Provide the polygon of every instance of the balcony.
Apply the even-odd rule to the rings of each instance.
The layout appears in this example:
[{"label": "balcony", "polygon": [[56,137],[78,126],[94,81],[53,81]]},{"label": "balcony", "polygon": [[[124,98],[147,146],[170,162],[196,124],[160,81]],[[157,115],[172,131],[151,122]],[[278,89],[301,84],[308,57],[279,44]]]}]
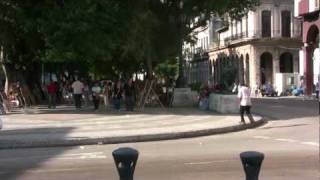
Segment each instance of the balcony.
[{"label": "balcony", "polygon": [[242,33],[236,34],[232,36],[228,37],[224,39],[224,43],[225,45],[229,45],[231,42],[244,39],[244,38],[248,37],[246,32],[244,32]]},{"label": "balcony", "polygon": [[227,37],[223,40],[224,42],[224,46],[227,46],[231,44],[235,44],[240,42],[247,41],[255,39],[279,39],[283,38],[290,39],[301,39],[302,35],[300,30],[294,31],[292,31],[288,34],[284,34],[282,35],[280,30],[274,30],[270,32],[269,31],[270,35],[263,35],[262,31],[260,30],[252,32],[248,32],[248,35],[246,32]]}]

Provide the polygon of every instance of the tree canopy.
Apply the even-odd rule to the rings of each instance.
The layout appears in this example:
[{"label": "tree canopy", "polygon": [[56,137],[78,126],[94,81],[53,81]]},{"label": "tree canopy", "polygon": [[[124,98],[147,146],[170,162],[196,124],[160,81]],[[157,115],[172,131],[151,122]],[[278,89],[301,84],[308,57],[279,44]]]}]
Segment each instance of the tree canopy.
[{"label": "tree canopy", "polygon": [[102,74],[106,72],[125,72],[130,73],[148,69],[148,64],[151,68],[155,65],[179,56],[181,70],[182,60],[182,42],[192,40],[192,32],[194,28],[204,25],[211,16],[226,13],[235,18],[239,17],[257,5],[258,0],[139,0],[135,1],[127,0],[58,0],[54,1],[50,0],[39,1],[35,0],[1,0],[0,5],[0,43],[4,50],[6,62],[16,64],[27,67],[36,61],[53,62],[74,62],[85,65],[88,70],[92,70]]}]

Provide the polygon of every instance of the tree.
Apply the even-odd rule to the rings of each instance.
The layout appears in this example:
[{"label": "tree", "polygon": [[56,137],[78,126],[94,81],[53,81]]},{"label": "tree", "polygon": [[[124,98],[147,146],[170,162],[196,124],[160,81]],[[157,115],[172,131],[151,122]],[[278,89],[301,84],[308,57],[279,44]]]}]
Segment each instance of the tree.
[{"label": "tree", "polygon": [[[62,71],[64,64],[74,65],[71,68],[78,68],[84,71],[92,71],[101,77],[107,74],[116,76],[122,73],[130,74],[141,71],[146,70],[152,79],[153,67],[173,57],[179,57],[179,74],[182,78],[182,67],[183,63],[182,46],[182,41],[192,41],[192,30],[205,24],[212,14],[229,13],[233,18],[243,14],[256,5],[256,0],[140,0],[136,1],[126,0],[121,1],[115,0],[59,0],[55,1],[49,0],[38,1],[34,0],[1,0],[0,5],[0,45],[3,52],[1,63],[6,75],[8,85],[18,77],[31,86],[38,83],[40,64],[44,62],[56,63]],[[25,76],[32,80],[27,82]],[[199,21],[194,21],[197,17]]]},{"label": "tree", "polygon": [[172,27],[171,31],[174,31],[176,43],[175,43],[178,54],[177,55],[179,59],[179,73],[178,86],[184,86],[183,67],[184,62],[182,54],[182,46],[184,41],[189,41],[189,42],[193,40],[192,35],[193,30],[201,26],[204,26],[213,15],[221,15],[227,13],[233,18],[238,18],[246,14],[250,10],[257,6],[260,0],[196,0],[198,1],[190,0],[158,0],[154,9],[158,9],[159,3],[165,11],[155,11],[158,13],[166,15],[169,27]]},{"label": "tree", "polygon": [[[17,80],[25,82],[27,77],[37,74],[40,68],[34,69],[39,62],[63,62],[66,64],[74,62],[83,67],[102,61],[110,60],[115,51],[119,42],[116,37],[122,32],[120,28],[126,23],[119,17],[123,17],[123,11],[129,8],[122,8],[117,1],[105,1],[89,0],[83,1],[69,0],[64,2],[63,6],[57,5],[55,1],[42,1],[28,0],[24,1],[16,0],[4,0],[0,2],[0,25],[2,28],[0,34],[0,44],[4,55],[1,59],[1,63],[6,76],[6,85],[7,93],[10,83]],[[38,84],[34,81],[28,85]]]}]

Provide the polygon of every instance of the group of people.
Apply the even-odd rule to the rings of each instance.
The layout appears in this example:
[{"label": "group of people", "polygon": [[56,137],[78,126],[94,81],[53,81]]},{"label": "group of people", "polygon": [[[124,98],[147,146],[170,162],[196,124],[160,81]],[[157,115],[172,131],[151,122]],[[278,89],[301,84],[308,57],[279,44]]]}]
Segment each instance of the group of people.
[{"label": "group of people", "polygon": [[[96,81],[90,82],[77,79],[71,83],[65,83],[62,87],[62,95],[65,100],[69,102],[72,97],[74,102],[76,109],[80,109],[83,101],[86,107],[87,106],[92,102],[94,110],[98,110],[102,101],[106,108],[113,106],[113,109],[120,110],[122,102],[124,99],[126,110],[128,111],[132,111],[134,110],[136,95],[136,89],[134,83],[132,79],[130,79],[125,82],[118,80],[113,82],[111,81]],[[60,88],[57,82],[52,81],[47,85],[48,99],[49,100],[48,107],[51,108],[56,108],[57,95]]]}]

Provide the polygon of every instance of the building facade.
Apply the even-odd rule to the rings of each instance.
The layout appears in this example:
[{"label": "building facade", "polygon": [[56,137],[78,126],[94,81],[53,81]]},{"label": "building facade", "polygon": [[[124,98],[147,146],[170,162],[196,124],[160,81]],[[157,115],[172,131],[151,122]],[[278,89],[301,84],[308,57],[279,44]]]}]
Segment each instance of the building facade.
[{"label": "building facade", "polygon": [[[289,85],[293,85],[297,83],[299,72],[299,50],[302,44],[301,37],[301,21],[294,17],[294,0],[260,0],[260,7],[256,7],[255,11],[251,11],[244,17],[240,19],[232,19],[228,16],[212,18],[212,29],[209,57],[213,71],[214,77],[214,83],[222,83],[230,85],[232,81],[238,83],[245,83],[253,87],[269,84],[276,88],[284,84]],[[290,82],[282,77],[283,74],[290,75]],[[281,87],[278,91],[283,91],[285,87]]]},{"label": "building facade", "polygon": [[301,19],[303,22],[302,28],[303,34],[302,38],[303,42],[302,50],[300,53],[301,64],[302,68],[301,69],[303,74],[305,78],[306,90],[306,94],[311,95],[313,89],[313,85],[320,80],[320,60],[319,41],[320,19],[320,0],[295,0],[295,16]]},{"label": "building facade", "polygon": [[204,27],[200,27],[194,30],[193,35],[195,38],[195,42],[193,43],[184,43],[183,53],[185,60],[184,71],[185,69],[185,76],[189,85],[195,83],[199,83],[203,84],[207,83],[210,79],[212,73],[210,69],[211,65],[210,64],[208,53],[209,52],[210,36],[210,32],[209,34],[210,29],[208,25]]}]

